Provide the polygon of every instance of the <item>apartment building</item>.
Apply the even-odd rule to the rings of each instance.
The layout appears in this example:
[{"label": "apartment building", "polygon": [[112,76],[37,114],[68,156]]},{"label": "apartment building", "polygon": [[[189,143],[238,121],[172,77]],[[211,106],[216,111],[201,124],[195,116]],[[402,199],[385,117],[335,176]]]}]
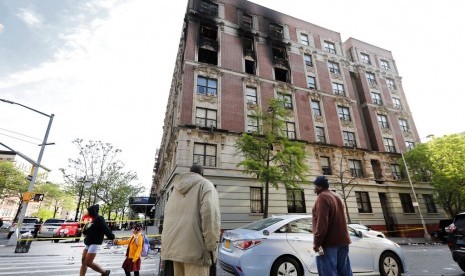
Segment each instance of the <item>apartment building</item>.
[{"label": "apartment building", "polygon": [[[347,171],[346,177],[355,180],[347,201],[351,221],[365,224],[394,235],[422,236],[418,205],[428,226],[433,228],[445,214],[434,202],[430,185],[426,183],[415,183],[416,202],[409,181],[402,177],[398,161],[402,153],[414,147],[420,140],[407,102],[394,58],[390,51],[353,38],[343,42],[339,33],[244,0],[188,0],[165,117],[162,142],[157,153],[151,195],[158,197],[157,218],[162,215],[164,205],[173,189],[171,183],[175,175],[187,171],[195,161],[205,166],[205,176],[214,183],[219,194],[222,216],[222,229],[231,229],[261,218],[263,210],[263,191],[261,183],[253,176],[244,174],[236,165],[241,159],[234,144],[242,133],[254,130],[259,122],[250,117],[255,106],[267,110],[269,99],[278,98],[285,100],[292,114],[286,124],[288,138],[305,142],[308,156],[309,180],[319,175],[327,175],[335,192],[341,192],[336,172]],[[316,196],[309,181],[302,183],[300,189],[286,190],[284,186],[270,191],[269,214],[310,213]]]}]

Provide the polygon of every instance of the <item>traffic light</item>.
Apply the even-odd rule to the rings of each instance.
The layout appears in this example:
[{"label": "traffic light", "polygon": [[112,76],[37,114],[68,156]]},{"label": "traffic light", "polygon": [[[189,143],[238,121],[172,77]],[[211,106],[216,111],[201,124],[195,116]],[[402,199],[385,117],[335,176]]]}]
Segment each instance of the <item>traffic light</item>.
[{"label": "traffic light", "polygon": [[43,201],[44,195],[45,194],[35,194],[34,197],[33,201],[35,202],[39,202]]}]

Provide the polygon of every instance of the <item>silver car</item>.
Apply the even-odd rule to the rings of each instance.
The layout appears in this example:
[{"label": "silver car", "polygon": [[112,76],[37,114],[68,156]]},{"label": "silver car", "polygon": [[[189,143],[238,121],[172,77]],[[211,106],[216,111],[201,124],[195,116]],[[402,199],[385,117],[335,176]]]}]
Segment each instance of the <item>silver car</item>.
[{"label": "silver car", "polygon": [[369,227],[361,224],[355,223],[351,223],[347,225],[351,226],[350,227],[362,232],[362,234],[363,234],[369,237],[375,237],[386,238],[386,236],[381,232],[373,230]]},{"label": "silver car", "polygon": [[[272,276],[283,275],[301,276],[306,275],[317,275],[316,259],[313,250],[312,217],[308,215],[284,215],[275,216],[257,221],[237,229],[225,231],[222,238],[218,259],[222,269],[235,275],[259,276],[268,275]],[[353,272],[357,275],[385,275],[400,276],[406,269],[404,256],[399,245],[387,239],[373,238],[364,237],[359,231],[349,227],[349,232],[352,243],[350,244],[349,255]]]},{"label": "silver car", "polygon": [[[60,236],[59,231],[61,227],[61,225],[66,221],[63,219],[58,219],[52,218],[54,219],[47,219],[41,226],[37,236],[39,238],[55,238]],[[55,239],[54,242],[58,242],[58,239]]]}]

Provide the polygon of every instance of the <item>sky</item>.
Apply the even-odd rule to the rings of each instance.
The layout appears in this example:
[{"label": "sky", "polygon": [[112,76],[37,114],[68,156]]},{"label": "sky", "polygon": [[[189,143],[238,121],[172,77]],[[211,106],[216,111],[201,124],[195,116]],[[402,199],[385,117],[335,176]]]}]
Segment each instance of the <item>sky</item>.
[{"label": "sky", "polygon": [[[125,169],[137,173],[139,183],[148,189],[151,185],[156,149],[160,147],[165,113],[187,0],[156,1],[152,0],[52,0],[42,1],[20,0],[1,0],[0,5],[0,97],[27,106],[54,117],[48,141],[56,144],[46,146],[41,164],[51,169],[49,180],[58,183],[64,182],[59,169],[67,167],[69,158],[76,158],[78,153],[72,142],[75,138],[104,141],[123,151],[118,158],[125,163]],[[351,37],[391,51],[394,57],[420,138],[433,134],[438,137],[465,131],[465,125],[460,114],[465,98],[461,82],[464,73],[465,55],[464,17],[465,1],[461,0],[370,0],[335,0],[331,1],[299,0],[254,0],[253,2],[340,33],[343,41]],[[0,142],[36,160],[49,121],[48,117],[19,106],[0,102]]]}]

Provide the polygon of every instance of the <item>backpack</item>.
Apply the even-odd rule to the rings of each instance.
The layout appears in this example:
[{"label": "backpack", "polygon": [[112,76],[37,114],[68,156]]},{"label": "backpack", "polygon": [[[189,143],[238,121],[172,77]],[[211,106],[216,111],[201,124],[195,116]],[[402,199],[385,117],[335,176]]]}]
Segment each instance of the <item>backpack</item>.
[{"label": "backpack", "polygon": [[[150,249],[149,242],[149,240],[146,235],[142,234],[143,238],[143,242],[141,254],[141,257],[147,257]],[[138,240],[137,238],[135,241],[137,246],[138,246],[137,242]]]}]

